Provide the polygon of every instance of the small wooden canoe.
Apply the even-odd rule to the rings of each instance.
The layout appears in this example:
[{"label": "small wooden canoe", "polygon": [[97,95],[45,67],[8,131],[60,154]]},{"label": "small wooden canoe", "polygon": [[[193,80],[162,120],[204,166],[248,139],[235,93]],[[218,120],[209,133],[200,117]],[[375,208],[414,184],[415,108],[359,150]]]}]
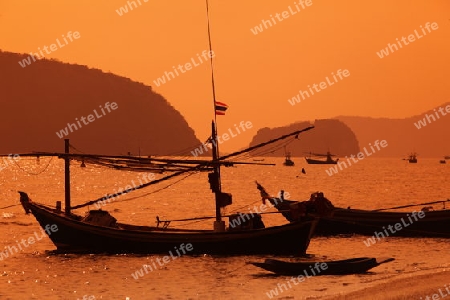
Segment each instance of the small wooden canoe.
[{"label": "small wooden canoe", "polygon": [[273,259],[266,259],[263,263],[255,262],[249,262],[252,264],[263,269],[274,273],[278,275],[296,276],[301,275],[308,277],[322,275],[343,275],[364,273],[373,268],[380,265],[394,260],[394,258],[387,258],[379,259],[367,257],[359,257],[350,259],[331,261],[318,261],[296,262],[289,262]]}]

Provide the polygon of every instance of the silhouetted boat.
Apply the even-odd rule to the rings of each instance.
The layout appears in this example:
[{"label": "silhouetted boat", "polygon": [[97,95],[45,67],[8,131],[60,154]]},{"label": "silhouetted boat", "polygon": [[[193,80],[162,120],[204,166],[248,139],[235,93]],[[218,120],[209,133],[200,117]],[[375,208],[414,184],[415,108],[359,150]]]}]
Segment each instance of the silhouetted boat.
[{"label": "silhouetted boat", "polygon": [[[131,190],[139,189],[190,172],[197,172],[203,169],[212,170],[208,175],[211,188],[216,196],[216,220],[214,224],[214,230],[199,230],[173,229],[167,228],[168,223],[161,227],[138,226],[120,223],[106,211],[100,210],[91,210],[83,217],[72,213],[73,209],[81,208],[105,199],[105,197],[72,207],[70,203],[70,159],[86,160],[85,154],[68,154],[69,143],[66,139],[66,153],[51,154],[38,153],[39,156],[57,156],[65,159],[66,173],[66,192],[65,211],[61,212],[61,203],[57,203],[56,209],[31,201],[26,193],[20,191],[20,200],[26,212],[33,214],[43,229],[50,225],[57,224],[58,230],[49,236],[52,241],[60,252],[69,253],[166,253],[182,244],[191,243],[194,249],[187,254],[221,254],[225,255],[254,254],[273,254],[300,255],[305,253],[317,221],[311,220],[295,222],[285,225],[266,228],[262,222],[256,226],[244,226],[226,231],[220,209],[232,203],[231,194],[221,192],[220,166],[225,165],[229,166],[241,163],[225,161],[225,159],[250,151],[300,133],[313,127],[309,127],[293,133],[223,157],[219,157],[217,147],[213,146],[213,159],[209,161],[188,161],[195,165],[188,170],[179,171],[160,179],[137,186]],[[215,125],[213,121],[212,141],[217,138]],[[118,196],[132,191],[126,190],[115,195]]]},{"label": "silhouetted boat", "polygon": [[414,152],[410,154],[406,160],[408,160],[409,163],[417,163],[418,159],[417,161],[417,153]]},{"label": "silhouetted boat", "polygon": [[[61,203],[57,202],[56,209],[32,201],[25,192],[20,192],[20,201],[26,213],[32,213],[44,230],[51,225],[56,225],[58,229],[49,236],[59,252],[68,253],[171,253],[182,247],[188,249],[186,245],[191,244],[188,254],[211,254],[230,255],[267,254],[300,255],[305,254],[317,220],[293,222],[285,225],[266,228],[259,218],[242,219],[240,226],[227,229],[220,209],[232,203],[232,195],[222,191],[220,171],[222,166],[232,166],[240,164],[255,164],[229,161],[227,159],[300,134],[313,128],[312,126],[225,156],[219,156],[216,121],[212,121],[210,140],[212,153],[212,160],[181,160],[149,158],[143,161],[140,157],[75,154],[69,154],[69,140],[65,139],[65,152],[53,154],[38,153],[39,156],[56,156],[65,160],[65,210],[61,212]],[[127,170],[132,167],[162,170],[173,173],[162,178],[122,190],[114,195],[115,197],[185,174],[202,171],[207,171],[210,187],[215,195],[215,212],[214,230],[169,229],[170,221],[161,221],[157,218],[157,227],[131,225],[120,223],[105,210],[91,210],[83,217],[72,213],[73,210],[97,203],[111,197],[110,195],[75,206],[71,206],[70,189],[70,162],[73,158],[115,168],[120,166]],[[217,103],[213,96],[214,105],[217,114]],[[197,219],[209,219],[214,217],[194,218]],[[213,95],[215,95],[213,83]]]},{"label": "silhouetted boat", "polygon": [[[306,162],[309,164],[337,164],[337,163],[339,159],[334,160],[333,161],[332,156],[336,156],[328,152],[325,154],[309,153],[310,155],[309,157],[305,157]],[[315,159],[311,158],[312,156],[319,157],[326,157],[326,159],[324,160]]]},{"label": "silhouetted boat", "polygon": [[291,160],[291,158],[290,153],[287,153],[285,157],[285,160],[283,164],[285,166],[293,166],[295,165],[294,161]]},{"label": "silhouetted boat", "polygon": [[191,243],[193,249],[185,254],[211,254],[228,255],[269,254],[300,255],[306,252],[313,229],[313,222],[295,222],[287,225],[237,231],[216,232],[212,230],[187,230],[158,227],[138,226],[119,223],[108,212],[100,210],[92,210],[84,217],[71,214],[65,214],[55,209],[30,201],[26,194],[22,192],[21,198],[24,208],[34,215],[43,229],[47,226],[55,224],[58,229],[49,236],[59,253],[168,253],[177,249],[183,244]]},{"label": "silhouetted boat", "polygon": [[394,258],[389,258],[379,259],[367,257],[359,257],[350,259],[331,261],[316,261],[294,262],[289,262],[273,259],[266,259],[263,263],[257,262],[249,262],[252,264],[263,269],[274,273],[278,275],[291,276],[296,276],[301,275],[311,277],[309,276],[330,275],[344,275],[364,273],[377,266],[394,260]]},{"label": "silhouetted boat", "polygon": [[441,163],[439,164],[446,164],[446,160],[445,159],[443,160],[438,161]]},{"label": "silhouetted boat", "polygon": [[[379,235],[401,237],[433,237],[450,238],[450,209],[434,210],[428,205],[437,204],[441,204],[445,205],[450,199],[440,201],[436,201],[414,205],[407,205],[390,208],[391,209],[402,209],[417,206],[425,206],[422,210],[414,212],[390,212],[386,209],[374,210],[365,210],[334,207],[330,201],[324,197],[323,193],[312,193],[310,200],[304,201],[297,201],[282,199],[275,197],[271,197],[261,185],[257,183],[258,188],[261,192],[263,199],[269,200],[274,207],[289,221],[293,221],[306,220],[310,217],[319,217],[319,222],[316,227],[314,234],[320,236],[329,236],[345,234],[357,234],[370,236],[374,236],[377,231]],[[396,223],[401,225],[401,230],[395,230]],[[421,219],[419,213],[424,216]],[[393,228],[394,234],[389,228]]]},{"label": "silhouetted boat", "polygon": [[449,160],[450,160],[450,156],[444,156],[444,159]]},{"label": "silhouetted boat", "polygon": [[[396,212],[374,211],[351,209],[337,208],[334,212],[332,216],[326,216],[321,218],[315,232],[316,235],[325,236],[344,234],[358,234],[370,236],[375,236],[375,232],[382,236],[409,237],[429,237],[450,238],[450,210],[446,210],[428,211],[423,218],[419,218],[417,213],[407,212]],[[393,227],[398,223],[402,230],[397,230]],[[387,229],[390,225],[393,229],[394,233]]]},{"label": "silhouetted boat", "polygon": [[291,153],[286,151],[286,147],[284,147],[285,153],[285,161],[283,163],[284,166],[293,166],[295,165],[294,161],[291,160]]}]

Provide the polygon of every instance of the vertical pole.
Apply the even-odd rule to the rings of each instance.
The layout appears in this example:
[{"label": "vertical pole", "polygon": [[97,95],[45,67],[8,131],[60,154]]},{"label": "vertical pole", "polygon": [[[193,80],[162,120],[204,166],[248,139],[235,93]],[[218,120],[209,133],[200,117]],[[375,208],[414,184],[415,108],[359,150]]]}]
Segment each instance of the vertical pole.
[{"label": "vertical pole", "polygon": [[[70,160],[68,156],[64,156],[65,166],[65,213],[66,215],[70,215],[71,209],[71,203],[70,194],[71,196],[70,189]],[[65,139],[65,154],[69,154],[70,150],[69,145],[69,139]]]},{"label": "vertical pole", "polygon": [[225,231],[225,222],[221,220],[221,210],[220,201],[221,187],[220,170],[220,166],[218,163],[219,154],[217,138],[217,119],[215,107],[216,105],[216,97],[214,76],[213,57],[211,38],[210,30],[209,11],[209,5],[208,0],[206,0],[206,8],[207,18],[208,32],[209,50],[211,69],[212,90],[213,98],[213,104],[214,120],[212,123],[212,133],[211,137],[212,141],[212,149],[214,168],[214,175],[216,188],[215,192],[216,212],[216,220],[214,223],[214,231]]},{"label": "vertical pole", "polygon": [[212,123],[212,134],[211,136],[213,161],[214,165],[214,178],[217,179],[216,186],[217,186],[217,190],[213,191],[215,192],[216,212],[216,221],[219,222],[221,221],[221,216],[219,195],[221,192],[221,186],[220,169],[220,165],[216,163],[218,163],[217,137],[215,125],[214,120]]},{"label": "vertical pole", "polygon": [[209,10],[209,5],[208,0],[206,0],[206,4],[207,22],[208,39],[209,43],[209,51],[211,71],[212,88],[213,104],[214,120],[217,125],[217,118],[215,106],[216,106],[216,100],[215,85],[214,76],[213,57],[212,46],[210,30]]}]

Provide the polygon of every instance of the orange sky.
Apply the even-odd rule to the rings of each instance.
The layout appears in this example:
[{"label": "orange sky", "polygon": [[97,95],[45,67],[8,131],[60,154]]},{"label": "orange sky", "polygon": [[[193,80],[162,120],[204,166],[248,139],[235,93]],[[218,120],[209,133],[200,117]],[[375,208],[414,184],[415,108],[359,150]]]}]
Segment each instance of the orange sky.
[{"label": "orange sky", "polygon": [[[241,121],[253,122],[253,129],[223,144],[222,150],[230,151],[248,143],[258,128],[281,126],[297,121],[348,115],[401,118],[419,114],[450,100],[449,80],[450,60],[450,1],[374,1],[312,1],[312,5],[256,35],[249,30],[260,24],[261,20],[294,7],[299,0],[256,1],[210,0],[212,40],[215,53],[215,69],[217,99],[230,105],[227,115],[219,118],[219,131],[225,132]],[[207,139],[212,113],[210,75],[209,64],[204,63],[158,87],[152,82],[168,71],[173,71],[172,66],[186,63],[208,48],[205,9],[205,0],[140,0],[142,5],[120,16],[115,11],[128,3],[124,0],[93,1],[25,0],[0,0],[0,50],[22,53],[36,52],[39,47],[48,46],[69,31],[78,31],[81,38],[45,56],[67,62],[80,64],[110,72],[150,85],[184,115],[200,140]],[[348,69],[351,75],[293,106],[287,100],[314,83],[318,84],[339,69]],[[413,34],[428,22],[436,22],[439,28],[382,59],[375,54],[397,38]]]}]

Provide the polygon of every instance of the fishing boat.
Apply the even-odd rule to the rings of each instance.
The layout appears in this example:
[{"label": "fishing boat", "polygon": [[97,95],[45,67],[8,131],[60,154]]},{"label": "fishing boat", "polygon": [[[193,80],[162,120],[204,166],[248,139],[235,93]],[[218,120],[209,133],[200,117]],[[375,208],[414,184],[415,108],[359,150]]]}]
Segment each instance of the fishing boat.
[{"label": "fishing boat", "polygon": [[291,156],[290,152],[285,152],[285,161],[283,163],[284,166],[293,166],[295,165],[294,161],[291,160]]},{"label": "fishing boat", "polygon": [[[216,110],[211,125],[211,135],[210,139],[212,160],[185,160],[146,158],[122,156],[91,155],[70,153],[70,144],[68,139],[65,140],[65,153],[33,153],[20,156],[55,156],[65,160],[65,203],[63,212],[61,202],[57,202],[55,208],[32,201],[26,192],[20,192],[20,201],[26,213],[31,213],[45,231],[49,226],[57,226],[57,231],[48,235],[59,253],[167,253],[190,244],[191,250],[186,254],[250,255],[248,254],[295,255],[305,254],[317,220],[305,220],[266,228],[263,222],[256,222],[257,218],[243,219],[241,226],[227,229],[221,209],[232,204],[232,194],[223,192],[221,178],[221,167],[226,166],[233,166],[241,164],[257,164],[231,161],[232,157],[290,138],[297,138],[300,133],[314,128],[312,126],[228,155],[219,156],[216,115],[223,114],[223,110],[218,113],[214,87],[213,64],[211,55],[211,65],[213,104]],[[85,216],[73,213],[75,210],[155,184],[192,172],[208,172],[208,179],[210,187],[215,196],[215,217],[206,217],[214,219],[213,230],[176,229],[170,228],[170,221],[162,221],[157,218],[157,226],[141,226],[121,223],[108,212],[100,209],[88,211]],[[165,177],[122,190],[116,194],[103,197],[78,205],[72,205],[70,191],[70,165],[72,159],[89,163],[96,163],[118,169],[143,168],[147,171],[162,171],[171,173]],[[208,38],[211,52],[211,42],[209,32],[209,16],[208,18]],[[237,218],[235,214],[230,217]],[[188,203],[192,199],[186,199]]]},{"label": "fishing boat", "polygon": [[[334,160],[332,157],[337,155],[331,154],[328,150],[326,154],[311,153],[310,151],[309,156],[309,157],[305,157],[306,162],[309,164],[337,164],[337,163],[339,160],[339,158],[338,158]],[[314,159],[310,157],[326,157],[325,158],[325,160],[321,159]]]},{"label": "fishing boat", "polygon": [[[65,140],[65,153],[47,153],[41,152],[33,155],[46,156],[57,156],[65,160],[65,210],[61,211],[61,203],[57,202],[55,208],[32,201],[25,192],[20,192],[20,201],[26,213],[32,213],[44,230],[50,225],[56,225],[58,229],[49,236],[59,252],[70,253],[165,253],[183,244],[189,243],[193,244],[193,250],[188,254],[219,254],[223,255],[274,254],[301,255],[305,253],[317,221],[313,220],[304,220],[283,225],[266,228],[263,224],[258,226],[241,226],[242,230],[237,229],[227,230],[220,209],[232,203],[232,195],[222,191],[220,169],[222,165],[230,166],[241,164],[226,159],[252,150],[313,128],[309,127],[297,132],[222,157],[218,157],[218,148],[213,145],[213,159],[209,161],[192,161],[182,162],[194,164],[190,169],[177,171],[158,180],[153,181],[116,193],[114,197],[161,182],[182,174],[207,170],[210,186],[215,195],[216,215],[213,230],[171,229],[165,221],[163,226],[150,227],[119,223],[109,212],[102,210],[89,210],[85,216],[74,214],[73,210],[88,206],[100,201],[105,201],[105,197],[90,201],[80,205],[72,206],[70,196],[70,161],[91,159],[94,155],[69,153],[69,141]],[[217,140],[216,127],[213,121],[212,141]],[[20,156],[30,156],[33,154],[23,154]],[[175,161],[169,164],[175,166]]]},{"label": "fishing boat", "polygon": [[250,262],[252,265],[274,273],[278,275],[289,276],[295,276],[304,275],[308,277],[323,275],[347,275],[364,273],[382,264],[396,260],[393,258],[381,258],[381,259],[366,257],[359,257],[350,259],[331,261],[314,261],[294,262],[290,262],[274,259],[266,259],[263,263],[259,262]]},{"label": "fishing boat", "polygon": [[405,159],[408,160],[409,163],[417,163],[418,159],[417,161],[417,153],[413,152],[414,153],[409,154],[409,156]]},{"label": "fishing boat", "polygon": [[[321,217],[316,230],[316,235],[321,236],[325,236],[345,234],[357,234],[369,236],[377,236],[386,237],[390,236],[401,237],[423,237],[450,238],[450,210],[445,210],[429,211],[423,214],[424,218],[420,218],[420,214],[424,211],[401,212],[375,211],[352,209],[337,208],[331,217]],[[433,204],[438,202],[429,202]],[[399,224],[396,230],[397,224]]]},{"label": "fishing boat", "polygon": [[[313,193],[308,201],[300,201],[288,200],[277,197],[270,196],[266,190],[258,182],[256,187],[260,190],[262,198],[269,201],[288,221],[293,221],[306,220],[311,217],[320,218],[314,233],[317,236],[330,236],[346,234],[355,234],[371,236],[375,236],[377,232],[379,236],[412,237],[427,237],[450,238],[450,210],[445,209],[445,204],[450,203],[450,199],[417,204],[406,205],[384,209],[372,210],[365,210],[335,207],[321,192]],[[405,212],[397,212],[392,210],[411,208],[409,207],[423,207],[417,211]],[[437,205],[441,203],[444,207],[440,210],[433,210],[431,205]]]},{"label": "fishing boat", "polygon": [[448,155],[443,157],[445,158],[443,159],[450,160],[450,155]]},{"label": "fishing boat", "polygon": [[441,163],[439,164],[446,164],[446,160],[445,159],[443,160],[438,161]]}]

